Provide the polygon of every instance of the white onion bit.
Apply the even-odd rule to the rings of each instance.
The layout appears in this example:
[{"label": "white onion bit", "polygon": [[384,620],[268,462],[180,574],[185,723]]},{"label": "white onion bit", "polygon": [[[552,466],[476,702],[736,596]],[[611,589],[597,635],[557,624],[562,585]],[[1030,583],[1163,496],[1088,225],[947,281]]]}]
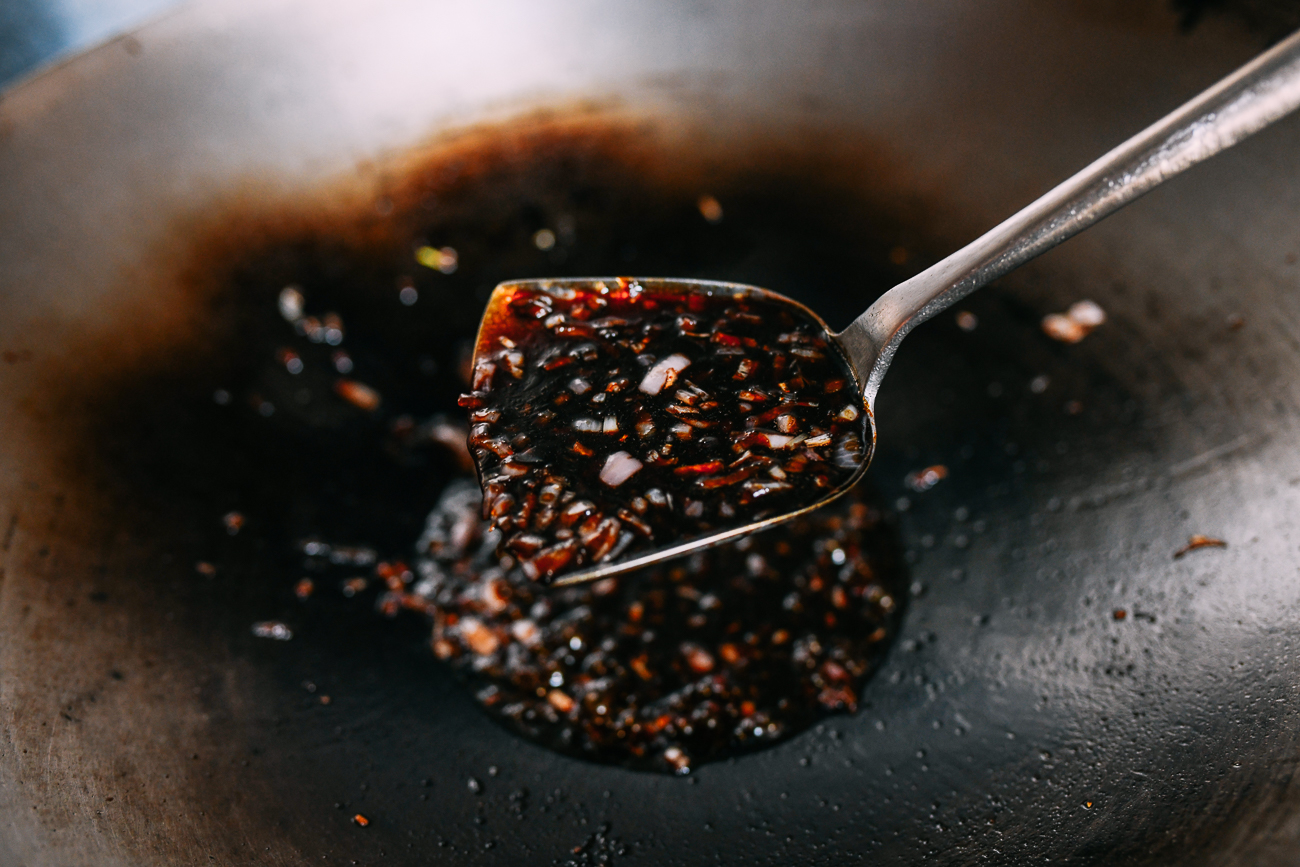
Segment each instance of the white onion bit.
[{"label": "white onion bit", "polygon": [[625,451],[618,451],[608,457],[600,473],[599,477],[602,482],[612,487],[618,487],[643,467],[643,463]]},{"label": "white onion bit", "polygon": [[1042,330],[1052,338],[1065,343],[1077,343],[1106,321],[1106,313],[1098,304],[1090,300],[1083,300],[1072,304],[1065,314],[1050,314],[1042,319]]},{"label": "white onion bit", "polygon": [[279,312],[286,321],[295,322],[303,317],[305,298],[296,286],[287,286],[281,292],[278,299]]},{"label": "white onion bit", "polygon": [[656,362],[646,374],[639,386],[639,390],[650,395],[655,395],[676,381],[677,376],[691,364],[690,359],[680,353],[675,353]]},{"label": "white onion bit", "polygon": [[1085,327],[1094,328],[1104,323],[1106,319],[1106,315],[1103,309],[1096,303],[1090,300],[1082,300],[1071,305],[1066,314],[1072,320]]}]

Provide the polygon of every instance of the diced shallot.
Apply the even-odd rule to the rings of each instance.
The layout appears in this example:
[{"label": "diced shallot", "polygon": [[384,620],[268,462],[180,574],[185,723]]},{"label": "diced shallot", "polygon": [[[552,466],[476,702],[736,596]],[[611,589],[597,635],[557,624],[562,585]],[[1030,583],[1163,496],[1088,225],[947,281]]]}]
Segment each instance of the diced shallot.
[{"label": "diced shallot", "polygon": [[1072,304],[1065,314],[1050,314],[1042,319],[1042,329],[1052,338],[1062,342],[1077,343],[1106,321],[1105,311],[1093,301],[1084,300]]},{"label": "diced shallot", "polygon": [[521,619],[514,621],[511,625],[511,632],[514,638],[521,643],[528,646],[533,646],[541,643],[541,631],[532,619]]},{"label": "diced shallot", "polygon": [[495,364],[485,359],[475,364],[472,376],[472,387],[477,391],[490,386],[496,369]]},{"label": "diced shallot", "polygon": [[674,353],[656,362],[645,375],[638,388],[642,392],[653,395],[660,393],[663,389],[675,383],[679,374],[692,364],[689,358],[679,353]]},{"label": "diced shallot", "polygon": [[293,635],[292,631],[287,625],[280,621],[263,621],[252,624],[252,632],[256,637],[284,641],[292,640]]},{"label": "diced shallot", "polygon": [[1094,328],[1104,323],[1106,319],[1106,315],[1103,309],[1096,303],[1090,300],[1084,300],[1072,304],[1065,314],[1072,320],[1085,327]]},{"label": "diced shallot", "polygon": [[627,452],[619,450],[608,457],[600,473],[599,478],[603,483],[612,487],[620,486],[633,475],[642,469],[643,463]]},{"label": "diced shallot", "polygon": [[281,292],[278,299],[279,311],[285,320],[292,323],[302,318],[305,300],[303,295],[296,286],[287,286]]},{"label": "diced shallot", "polygon": [[1077,343],[1084,339],[1091,329],[1062,314],[1050,314],[1043,318],[1041,325],[1043,331],[1050,337],[1063,343]]},{"label": "diced shallot", "polygon": [[463,617],[458,624],[458,630],[461,636],[475,654],[482,656],[488,656],[495,652],[500,645],[500,641],[492,630],[476,617]]}]

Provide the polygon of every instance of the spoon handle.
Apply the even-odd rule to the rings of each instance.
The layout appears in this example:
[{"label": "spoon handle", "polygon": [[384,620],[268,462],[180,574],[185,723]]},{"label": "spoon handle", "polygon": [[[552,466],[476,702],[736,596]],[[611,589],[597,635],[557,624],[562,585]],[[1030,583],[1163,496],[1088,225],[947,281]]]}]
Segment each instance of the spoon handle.
[{"label": "spoon handle", "polygon": [[916,326],[976,290],[1062,242],[1174,176],[1255,133],[1300,106],[1300,35],[1299,31],[1106,154],[982,236],[921,273],[889,290],[838,336],[856,368],[865,377],[864,398],[872,406],[881,380],[903,338]]}]

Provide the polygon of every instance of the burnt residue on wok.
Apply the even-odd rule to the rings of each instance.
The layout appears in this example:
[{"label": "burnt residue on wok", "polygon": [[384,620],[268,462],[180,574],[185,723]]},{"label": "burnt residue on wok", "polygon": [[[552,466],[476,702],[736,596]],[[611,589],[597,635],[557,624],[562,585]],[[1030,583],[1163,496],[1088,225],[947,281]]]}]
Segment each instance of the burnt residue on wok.
[{"label": "burnt residue on wok", "polygon": [[[591,588],[542,593],[517,580],[515,559],[479,548],[483,527],[461,528],[478,503],[446,506],[449,481],[466,478],[466,420],[456,396],[465,386],[466,343],[486,291],[505,274],[598,272],[629,268],[730,275],[747,268],[758,253],[792,258],[832,285],[860,265],[882,286],[896,272],[886,237],[834,259],[817,245],[852,205],[792,173],[761,167],[697,175],[703,164],[667,180],[641,177],[631,168],[644,137],[623,129],[559,133],[539,125],[487,150],[421,167],[352,224],[259,230],[190,267],[212,286],[207,359],[190,374],[156,390],[154,427],[204,465],[166,468],[172,484],[213,486],[207,509],[222,516],[195,557],[195,574],[210,581],[229,581],[231,546],[257,545],[258,570],[280,577],[279,595],[297,599],[265,606],[251,632],[264,639],[331,640],[307,622],[331,605],[406,618],[432,626],[431,651],[477,682],[474,696],[511,727],[565,753],[682,774],[702,762],[781,742],[829,712],[856,710],[858,691],[886,649],[905,595],[899,547],[880,506],[863,493],[819,516],[719,552]],[[422,516],[437,504],[454,531],[431,541]],[[129,438],[136,456],[161,454],[168,445]],[[553,529],[570,526],[569,508]]]},{"label": "burnt residue on wok", "polygon": [[[483,861],[657,857],[686,845],[704,859],[829,862],[844,848],[919,857],[937,845],[971,854],[998,845],[1030,800],[1097,788],[1099,771],[1089,750],[1052,735],[1038,717],[947,706],[945,697],[965,688],[932,662],[938,646],[976,646],[990,619],[1026,623],[1073,598],[1066,577],[1045,573],[1038,602],[1001,583],[997,558],[1022,558],[1029,543],[1007,541],[999,521],[1025,528],[1049,496],[1041,486],[1061,464],[1083,476],[1152,447],[1138,401],[1098,364],[1040,334],[1042,289],[987,294],[917,333],[881,399],[891,401],[891,427],[871,474],[890,508],[901,514],[908,563],[946,563],[940,584],[913,582],[912,627],[858,698],[858,715],[835,717],[774,749],[703,767],[686,781],[592,765],[538,749],[483,721],[471,698],[433,659],[426,619],[374,615],[378,560],[392,565],[420,536],[440,490],[467,470],[428,422],[441,413],[452,422],[466,352],[491,286],[513,276],[625,272],[710,277],[772,286],[822,311],[840,327],[878,292],[922,266],[931,247],[917,208],[891,193],[872,194],[871,173],[888,170],[864,145],[745,149],[659,137],[650,126],[586,118],[538,119],[472,132],[399,165],[365,166],[341,190],[276,205],[248,191],[182,229],[160,298],[168,312],[122,323],[117,342],[87,347],[84,365],[54,384],[71,466],[117,510],[113,520],[156,554],[148,570],[106,570],[90,589],[99,611],[133,610],[136,620],[171,616],[213,738],[192,760],[221,791],[268,791],[292,779],[293,797],[249,796],[257,821],[286,835],[311,861],[425,863],[430,851]],[[287,285],[299,286],[321,342],[294,331],[278,308]],[[303,541],[315,539],[362,559],[318,568],[304,562]],[[289,642],[254,636],[253,623],[280,622],[293,633]],[[1137,651],[1127,637],[1111,653],[1120,679]],[[112,660],[128,688],[146,681],[149,671]],[[1060,818],[1062,832],[1091,826],[1093,815],[1076,810]],[[1104,329],[1081,345],[1115,350]],[[1075,455],[1081,437],[1104,446]],[[1149,622],[1132,616],[1121,625],[1135,631]]]}]

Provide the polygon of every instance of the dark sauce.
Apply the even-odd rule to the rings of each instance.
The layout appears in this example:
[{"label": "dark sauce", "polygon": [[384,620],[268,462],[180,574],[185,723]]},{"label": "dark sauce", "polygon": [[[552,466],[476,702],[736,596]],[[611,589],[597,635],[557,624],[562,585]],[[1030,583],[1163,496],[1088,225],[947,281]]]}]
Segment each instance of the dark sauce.
[{"label": "dark sauce", "polygon": [[857,710],[859,685],[875,666],[894,627],[897,607],[889,579],[898,571],[895,548],[880,511],[855,493],[773,530],[694,554],[690,558],[579,586],[544,590],[494,552],[500,536],[480,519],[478,490],[463,482],[447,488],[421,539],[415,586],[387,594],[386,606],[427,609],[434,621],[433,648],[474,683],[476,696],[492,714],[525,735],[564,752],[644,769],[685,773],[701,763],[782,740],[829,712]]},{"label": "dark sauce", "polygon": [[818,320],[799,306],[762,292],[716,287],[707,292],[686,284],[624,279],[501,287],[493,297],[476,345],[472,392],[459,399],[470,412],[470,443],[484,491],[484,512],[502,534],[502,550],[518,558],[527,577],[546,583],[576,569],[769,518],[816,503],[854,479],[864,460],[864,405],[849,367]]},{"label": "dark sauce", "polygon": [[[479,498],[464,448],[470,425],[457,396],[472,387],[467,359],[492,285],[519,275],[608,273],[633,270],[806,287],[817,308],[846,321],[863,303],[839,290],[869,273],[882,288],[897,280],[888,252],[898,242],[823,160],[804,165],[781,156],[717,167],[692,148],[661,147],[640,127],[539,124],[490,129],[444,146],[399,172],[356,211],[282,202],[262,218],[239,204],[232,215],[219,213],[173,281],[191,291],[184,328],[157,348],[148,369],[130,369],[121,382],[97,378],[87,419],[98,466],[112,468],[116,495],[155,508],[178,560],[197,563],[195,623],[251,644],[263,665],[281,656],[283,635],[327,659],[367,654],[376,646],[410,648],[417,658],[441,656],[467,679],[492,717],[551,748],[602,761],[672,771],[787,738],[827,713],[850,710],[894,633],[904,579],[895,535],[864,485],[828,508],[737,544],[646,573],[580,588],[546,590],[500,559],[479,515]],[[507,625],[526,613],[555,659],[544,662]],[[706,190],[727,208],[720,222],[703,217],[696,201]],[[551,698],[553,664],[574,706],[562,713]],[[462,533],[448,548],[430,528],[450,517]],[[482,632],[464,628],[472,616],[497,638],[491,652]],[[551,226],[558,242],[542,251],[533,238]],[[457,250],[456,270],[444,266],[444,248]],[[546,696],[524,689],[544,674]]]}]

